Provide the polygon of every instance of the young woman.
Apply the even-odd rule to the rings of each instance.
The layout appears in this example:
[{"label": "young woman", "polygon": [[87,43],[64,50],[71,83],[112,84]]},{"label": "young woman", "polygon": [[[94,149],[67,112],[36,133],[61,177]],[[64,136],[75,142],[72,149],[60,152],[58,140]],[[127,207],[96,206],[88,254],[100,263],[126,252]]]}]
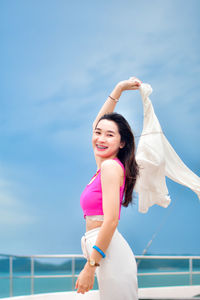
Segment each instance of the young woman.
[{"label": "young woman", "polygon": [[129,245],[117,229],[118,221],[120,218],[121,205],[127,207],[132,200],[132,194],[138,172],[138,166],[135,160],[135,144],[133,134],[129,125],[123,116],[113,112],[123,90],[135,90],[139,89],[141,82],[136,77],[132,77],[128,80],[122,81],[118,83],[102,107],[93,124],[93,130],[92,143],[97,166],[97,171],[81,195],[81,204],[86,222],[86,232],[81,241],[82,249],[87,261],[76,282],[75,287],[78,293],[83,294],[93,288],[95,272],[97,276],[100,298],[102,300],[137,300],[137,269],[134,255]]}]

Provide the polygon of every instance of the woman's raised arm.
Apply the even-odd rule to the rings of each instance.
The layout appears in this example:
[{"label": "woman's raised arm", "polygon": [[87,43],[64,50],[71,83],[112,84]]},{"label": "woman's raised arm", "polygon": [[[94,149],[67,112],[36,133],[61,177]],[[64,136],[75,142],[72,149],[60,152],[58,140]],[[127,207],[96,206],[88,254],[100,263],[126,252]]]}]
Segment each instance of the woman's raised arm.
[{"label": "woman's raised arm", "polygon": [[111,113],[114,111],[116,104],[118,101],[120,97],[122,92],[125,90],[135,90],[139,89],[141,82],[140,80],[135,77],[130,77],[128,80],[120,81],[115,87],[108,98],[107,98],[105,102],[101,108],[94,122],[93,123],[93,130],[94,130],[99,120],[103,115],[107,113]]}]

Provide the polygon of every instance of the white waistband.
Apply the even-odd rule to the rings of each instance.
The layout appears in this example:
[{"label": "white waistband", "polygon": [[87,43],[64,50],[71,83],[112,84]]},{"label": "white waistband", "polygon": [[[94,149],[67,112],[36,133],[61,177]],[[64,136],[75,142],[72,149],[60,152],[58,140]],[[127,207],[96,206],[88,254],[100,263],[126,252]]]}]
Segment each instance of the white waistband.
[{"label": "white waistband", "polygon": [[101,227],[96,227],[98,228],[95,228],[86,232],[85,232],[84,236],[87,238],[94,236],[98,233]]},{"label": "white waistband", "polygon": [[[89,238],[94,236],[97,235],[101,227],[96,227],[98,228],[95,228],[86,232],[85,231],[84,237],[88,239]],[[116,227],[115,232],[114,234],[118,232],[118,230]]]},{"label": "white waistband", "polygon": [[104,221],[104,215],[87,215],[86,218],[87,219],[91,220]]}]

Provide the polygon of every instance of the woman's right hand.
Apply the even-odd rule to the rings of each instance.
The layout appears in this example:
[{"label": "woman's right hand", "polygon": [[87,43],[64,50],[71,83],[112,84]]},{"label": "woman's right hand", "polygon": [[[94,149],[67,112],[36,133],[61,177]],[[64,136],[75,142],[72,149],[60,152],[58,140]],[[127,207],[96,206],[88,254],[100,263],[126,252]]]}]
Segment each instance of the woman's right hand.
[{"label": "woman's right hand", "polygon": [[140,86],[142,82],[137,78],[135,77],[130,77],[128,80],[120,81],[117,86],[119,86],[120,87],[122,91],[127,90],[135,90],[139,89]]}]

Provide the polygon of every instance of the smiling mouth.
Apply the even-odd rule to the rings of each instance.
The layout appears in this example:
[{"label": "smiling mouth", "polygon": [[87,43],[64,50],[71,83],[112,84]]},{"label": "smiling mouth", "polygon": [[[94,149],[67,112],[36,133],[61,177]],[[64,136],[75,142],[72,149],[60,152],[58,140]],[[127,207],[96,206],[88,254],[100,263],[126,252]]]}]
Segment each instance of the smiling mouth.
[{"label": "smiling mouth", "polygon": [[109,147],[103,146],[96,144],[96,147],[101,150],[104,150],[108,148]]}]

